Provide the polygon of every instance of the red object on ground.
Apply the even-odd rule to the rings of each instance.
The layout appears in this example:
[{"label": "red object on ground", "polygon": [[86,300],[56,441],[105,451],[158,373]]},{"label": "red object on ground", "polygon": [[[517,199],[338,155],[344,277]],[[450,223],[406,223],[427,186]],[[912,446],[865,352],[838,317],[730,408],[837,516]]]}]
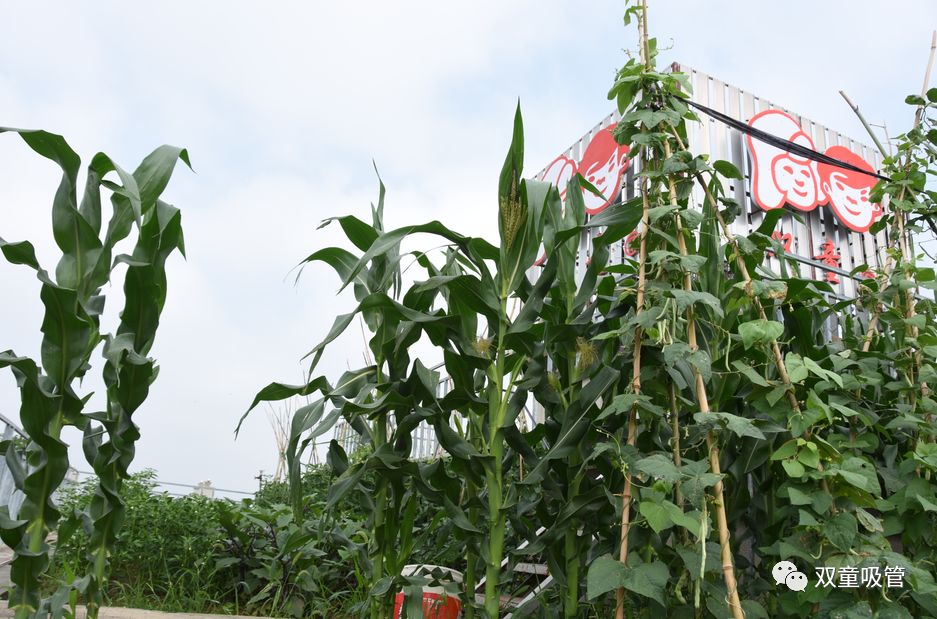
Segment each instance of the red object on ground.
[{"label": "red object on ground", "polygon": [[[453,597],[448,597],[443,594],[427,591],[423,591],[423,615],[424,619],[457,619],[461,610],[461,604],[459,600]],[[394,619],[401,619],[403,606],[405,602],[405,594],[401,592],[396,595],[394,613]]]},{"label": "red object on ground", "polygon": [[[422,590],[422,619],[458,619],[461,611],[461,601],[455,596],[447,595],[444,586],[431,586],[423,585]],[[461,584],[463,574],[450,568],[431,565],[405,565],[401,571],[401,575],[405,577],[416,576],[431,576],[430,582],[452,584]],[[405,596],[403,592],[398,592],[395,598],[394,619],[401,619],[405,602]]]}]

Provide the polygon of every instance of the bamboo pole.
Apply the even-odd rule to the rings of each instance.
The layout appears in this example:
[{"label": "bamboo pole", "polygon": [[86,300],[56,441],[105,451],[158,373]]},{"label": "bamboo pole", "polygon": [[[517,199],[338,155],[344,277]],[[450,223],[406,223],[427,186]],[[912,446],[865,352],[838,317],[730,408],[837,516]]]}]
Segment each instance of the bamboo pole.
[{"label": "bamboo pole", "polygon": [[867,121],[861,113],[857,105],[853,103],[846,93],[841,89],[839,93],[856,115],[884,158],[888,156],[884,147],[876,135]]},{"label": "bamboo pole", "polygon": [[[733,248],[739,270],[744,282],[744,291],[754,306],[761,320],[767,321],[767,315],[760,300],[754,293],[753,280],[749,272],[736,238],[729,227],[718,208],[718,204],[700,172],[696,172],[694,176],[702,188],[706,197],[710,202],[723,234],[727,241]],[[782,354],[777,339],[772,337],[770,344],[773,359],[780,378],[785,388],[785,392],[793,414],[801,415],[802,411]],[[677,131],[671,125],[670,132],[674,137],[682,150],[686,150],[685,144]],[[821,488],[825,493],[830,494],[827,478],[823,477],[820,481]],[[818,471],[823,471],[822,462],[818,464]],[[831,508],[834,514],[838,511],[835,504]]]},{"label": "bamboo pole", "polygon": [[[676,395],[676,388],[672,380],[669,385],[670,389],[671,411],[672,418],[671,422],[673,439],[671,443],[674,465],[679,469],[682,465],[681,447],[680,438],[679,411]],[[675,504],[682,509],[684,504],[681,483],[679,479],[674,483],[674,494]]]},{"label": "bamboo pole", "polygon": [[[921,96],[925,99],[930,81],[931,71],[933,67],[935,56],[937,53],[937,30],[932,32],[932,38],[929,57],[925,73]],[[923,114],[923,106],[918,106],[915,116],[914,128],[919,127]]]},{"label": "bamboo pole", "polygon": [[[926,97],[937,48],[937,29],[932,34],[932,40],[921,93],[922,98]],[[865,334],[862,349],[863,353],[869,351],[872,339],[876,330],[882,309],[882,305],[877,305],[874,310]],[[896,214],[896,222],[898,231],[899,247],[902,252],[902,259],[907,260],[907,248],[904,240],[904,213],[899,210]],[[887,282],[891,275],[894,265],[893,257],[888,253],[883,271],[882,282]],[[919,127],[923,113],[923,106],[918,105],[915,114],[913,128]],[[903,200],[906,194],[906,184],[902,189],[899,197],[899,201]],[[909,308],[913,308],[913,293],[909,289],[908,294],[910,298]],[[910,153],[908,153],[905,164],[905,170],[910,166]],[[858,106],[853,106],[850,101],[850,106],[859,115]],[[869,134],[874,136],[868,127]]]},{"label": "bamboo pole", "polygon": [[[897,214],[899,227],[899,239],[905,272],[905,279],[910,279],[910,271],[913,267],[915,259],[910,247],[911,243],[910,231],[906,229],[905,213],[899,207]],[[937,45],[937,29],[932,34],[931,46],[922,89],[922,98],[926,98]],[[916,313],[916,296],[918,289],[916,285],[914,288],[907,288],[905,292],[906,311],[905,315],[906,319],[912,319]],[[922,351],[919,345],[917,352],[908,351],[912,359],[910,379],[916,380],[915,373],[919,376],[920,368],[922,364]],[[923,115],[924,106],[918,105],[915,113],[914,128],[919,128]],[[909,328],[911,338],[916,340],[918,336],[918,328],[912,324]],[[916,403],[917,395],[913,389],[908,397],[913,408]],[[926,383],[921,383],[921,392],[924,397],[929,394],[929,389]],[[906,195],[906,184],[902,188],[902,196]],[[910,159],[911,155],[909,150],[907,161],[910,167]]]},{"label": "bamboo pole", "polygon": [[[646,175],[641,181],[642,208],[637,295],[636,299],[636,314],[643,310],[645,299],[647,249],[647,237],[649,230],[649,207],[647,180]],[[627,564],[632,494],[632,476],[630,470],[626,472],[622,498],[622,510],[620,534],[619,561],[623,564]],[[641,345],[643,334],[642,328],[639,324],[635,329],[631,387],[634,394],[640,394],[641,388],[640,374],[641,370]],[[647,0],[641,0],[641,16],[639,22],[639,31],[640,51],[645,70],[650,70],[650,59],[648,47],[647,22]],[[629,414],[627,433],[627,445],[634,446],[636,442],[637,424],[637,412],[635,404]],[[625,591],[623,586],[616,589],[616,619],[624,619],[624,605]],[[647,165],[649,150],[643,147],[642,167]]]},{"label": "bamboo pole", "polygon": [[[638,282],[636,305],[636,314],[643,310],[645,299],[647,248],[647,236],[649,229],[649,202],[647,194],[647,181],[644,177],[641,188],[642,198],[642,228],[640,239]],[[622,496],[623,501],[620,536],[619,561],[627,565],[628,545],[628,537],[630,529],[630,512],[632,496],[632,476],[629,470],[626,474]],[[643,330],[639,324],[634,331],[634,346],[631,388],[634,394],[641,394],[641,353]],[[627,445],[634,447],[636,442],[637,406],[633,406],[629,414],[627,433]],[[616,619],[624,619],[624,588],[620,586],[616,592]],[[648,161],[646,148],[644,162]]]},{"label": "bamboo pole", "polygon": [[[744,292],[749,298],[756,310],[760,319],[767,320],[767,315],[759,298],[754,294],[753,281],[743,257],[736,238],[718,208],[718,203],[700,173],[696,172],[694,176],[702,188],[706,197],[710,202],[723,235],[734,250],[736,258],[736,262],[744,282]],[[799,403],[778,343],[776,339],[772,339],[770,345],[772,355],[780,377],[786,389],[786,395],[794,414],[801,414],[801,408]],[[677,143],[682,150],[687,150],[686,146],[677,131],[671,125],[670,132],[676,139]]]},{"label": "bamboo pole", "polygon": [[[744,619],[744,614],[738,593],[728,525],[718,445],[713,431],[709,430],[706,437],[711,472],[720,477],[713,488],[720,547],[723,576],[727,589],[727,603],[734,619]],[[706,414],[711,412],[705,382],[698,368],[693,364],[692,371],[695,379],[697,400],[701,413]],[[694,310],[691,304],[686,311],[688,343],[691,353],[699,349],[698,343]],[[680,215],[675,215],[678,246],[680,255],[684,257],[688,255],[686,241]],[[668,178],[670,203],[674,208],[678,206],[677,193],[673,177]],[[685,269],[683,287],[688,293],[693,290],[692,277],[689,271]],[[668,139],[665,143],[665,158],[669,159],[672,155]]]}]

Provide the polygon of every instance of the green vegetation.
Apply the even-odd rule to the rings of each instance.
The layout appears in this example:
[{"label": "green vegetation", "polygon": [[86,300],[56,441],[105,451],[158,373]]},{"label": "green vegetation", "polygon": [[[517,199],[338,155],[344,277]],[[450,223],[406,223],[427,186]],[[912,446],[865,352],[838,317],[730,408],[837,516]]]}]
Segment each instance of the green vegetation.
[{"label": "green vegetation", "polygon": [[[16,132],[33,151],[59,165],[63,174],[52,204],[52,233],[62,255],[51,276],[40,264],[30,241],[7,242],[0,238],[0,251],[9,263],[33,268],[41,285],[40,296],[44,309],[40,363],[10,351],[0,352],[0,368],[10,367],[21,393],[20,420],[29,439],[23,464],[17,456],[6,458],[16,486],[26,496],[14,521],[3,513],[2,540],[16,552],[10,574],[14,584],[9,601],[18,619],[48,611],[79,592],[87,602],[90,616],[96,617],[111,552],[124,514],[119,489],[127,476],[139,432],[131,417],[144,401],[158,372],[155,360],[149,358],[167,293],[165,261],[176,250],[184,254],[180,211],[159,199],[179,159],[189,164],[186,150],[163,145],[145,158],[131,175],[102,153],[96,154],[89,164],[84,188],[79,187],[80,158],[61,136],[46,132],[0,128],[0,132]],[[56,529],[60,513],[51,497],[63,480],[69,465],[67,446],[60,438],[66,425],[84,431],[83,449],[99,480],[94,499],[88,503],[84,523],[91,535],[85,565],[78,572],[86,575],[63,586],[52,598],[41,599],[39,584],[49,562],[48,534]],[[92,368],[92,356],[100,350],[103,355],[102,377],[106,388],[106,409],[98,412],[83,412],[88,397],[79,395],[82,380]],[[105,288],[118,268],[125,268],[123,290],[124,304],[115,333],[101,333],[100,326],[106,298]],[[132,254],[113,255],[115,247],[136,229]],[[111,194],[112,216],[103,231],[102,188]],[[105,178],[113,172],[121,184]]]},{"label": "green vegetation", "polygon": [[[222,605],[221,582],[215,570],[214,554],[225,537],[219,523],[221,503],[199,496],[174,497],[155,493],[155,474],[149,470],[126,479],[119,493],[125,507],[125,516],[112,553],[109,557],[110,577],[103,591],[105,604],[173,611],[203,610]],[[77,523],[95,497],[98,480],[92,478],[78,486],[68,489],[62,501],[61,510],[71,522],[75,534],[57,539],[53,562],[46,583],[53,588],[60,581],[68,581],[81,572],[85,558],[91,549],[89,536]]]},{"label": "green vegetation", "polygon": [[[500,617],[513,563],[539,552],[557,583],[541,595],[541,616],[639,617],[906,616],[937,612],[933,529],[936,507],[932,384],[937,380],[937,329],[933,302],[916,291],[935,288],[934,270],[916,265],[906,232],[933,224],[936,194],[924,186],[935,162],[937,89],[909,100],[919,119],[883,172],[893,180],[878,184],[872,199],[891,206],[872,231],[890,228],[887,264],[862,286],[860,302],[836,300],[828,283],[800,278],[785,258],[777,274],[764,267],[766,251],[784,255],[770,235],[783,211],[771,211],[753,234],[737,237],[729,226],[741,210],[724,188],[743,177],[733,165],[688,152],[686,123],[698,121],[685,102],[689,88],[684,76],[655,69],[656,41],[644,35],[640,54],[621,69],[610,94],[622,115],[615,136],[643,161],[638,198],[587,218],[580,192],[595,190],[581,177],[570,180],[565,207],[555,186],[524,179],[521,113],[498,185],[499,244],[462,235],[435,221],[388,231],[383,228],[384,186],[370,224],[351,215],[334,218],[358,253],[335,247],[319,249],[305,260],[328,263],[357,298],[357,308],[337,318],[324,340],[312,349],[308,383],[293,386],[274,383],[259,392],[252,406],[298,395],[315,398],[295,415],[289,460],[294,482],[307,444],[343,418],[362,434],[371,449],[355,464],[333,440],[328,458],[335,475],[326,508],[357,502],[371,542],[362,567],[372,619],[389,617],[394,593],[426,582],[400,573],[413,556],[417,496],[445,513],[464,549],[462,598],[466,617]],[[769,567],[788,558],[814,580],[817,567],[901,568],[904,576],[901,589],[812,587],[801,593],[776,586]],[[372,362],[333,381],[315,372],[322,353],[359,315],[369,329]],[[423,419],[433,425],[447,457],[430,463],[411,460],[411,432]],[[445,394],[437,391],[440,375],[408,352],[417,341],[434,348],[452,384]],[[608,265],[608,247],[638,230],[638,256],[622,265]],[[514,422],[534,400],[545,409],[546,422],[524,432]],[[586,231],[596,231],[589,263],[577,265],[578,240]],[[516,555],[504,538],[508,530],[531,545]],[[423,234],[442,250],[404,252],[401,245],[419,246]],[[542,270],[526,275],[542,244],[547,254]],[[642,5],[627,11],[648,32]],[[703,198],[702,211],[690,204],[694,190]],[[294,509],[305,491],[293,483]]]},{"label": "green vegetation", "polygon": [[[581,175],[570,179],[565,204],[557,187],[524,178],[524,130],[519,107],[490,214],[498,219],[498,243],[462,235],[437,221],[386,230],[384,182],[367,221],[348,214],[322,223],[340,227],[353,249],[319,248],[303,261],[329,264],[357,301],[313,349],[304,385],[269,384],[249,407],[302,395],[311,403],[294,411],[287,453],[290,485],[269,485],[252,501],[234,503],[154,495],[152,474],[127,479],[137,433],[131,419],[157,373],[149,352],[165,297],[164,259],[183,244],[178,212],[157,199],[182,151],[164,146],[128,175],[102,155],[93,158],[82,204],[77,204],[77,157],[57,135],[21,131],[31,148],[60,164],[64,173],[53,210],[56,240],[63,253],[54,281],[37,264],[31,244],[0,242],[5,258],[38,271],[44,305],[42,371],[34,361],[2,352],[0,366],[12,366],[22,391],[27,465],[13,471],[27,498],[16,522],[4,518],[2,538],[17,550],[11,599],[19,618],[84,600],[94,614],[101,602],[163,609],[290,616],[388,619],[397,593],[405,592],[407,616],[420,616],[420,588],[435,578],[403,574],[408,563],[450,566],[464,574],[464,583],[437,582],[463,602],[465,618],[500,618],[517,562],[543,561],[555,583],[540,593],[535,614],[542,617],[937,617],[937,521],[937,399],[937,310],[929,292],[937,289],[935,269],[918,265],[908,234],[937,229],[937,195],[925,183],[937,170],[937,89],[907,99],[916,121],[885,165],[871,200],[887,207],[872,231],[888,230],[885,264],[859,286],[859,299],[839,300],[828,283],[801,278],[771,233],[784,211],[772,210],[750,235],[735,235],[730,226],[741,210],[725,188],[743,176],[732,164],[688,151],[687,125],[698,120],[687,104],[685,75],[658,71],[644,3],[625,12],[641,25],[641,51],[618,72],[610,94],[621,114],[615,136],[641,164],[636,198],[588,217],[582,193],[597,191]],[[789,590],[774,583],[770,566],[790,559],[813,581],[818,568],[901,569],[903,586]],[[63,425],[80,427],[98,479],[71,493],[60,510],[48,499],[66,472]],[[367,332],[368,362],[336,379],[316,372],[324,351],[359,318]],[[100,291],[117,263],[127,263],[126,307],[116,335],[99,334]],[[88,415],[74,389],[99,343],[104,343],[108,411]],[[361,434],[366,447],[351,455],[331,440],[326,466],[303,469],[302,454],[342,418]],[[423,421],[433,426],[445,456],[427,461],[410,458],[414,431]],[[609,265],[609,248],[637,231],[635,258]],[[136,220],[140,236],[133,257],[110,257],[114,241],[129,234]],[[101,241],[100,186],[113,191],[114,219]],[[536,402],[545,420],[533,428],[516,423]],[[59,535],[51,573],[46,535],[57,526]],[[579,264],[580,240],[591,235],[590,260]],[[769,250],[778,258],[778,273],[765,266]],[[542,250],[543,268],[528,271]],[[418,342],[427,359],[410,357]],[[101,180],[114,170],[122,184]]]},{"label": "green vegetation", "polygon": [[[368,603],[361,594],[360,566],[366,561],[368,544],[363,518],[348,508],[326,515],[326,492],[333,474],[326,466],[310,467],[300,478],[309,492],[303,502],[302,517],[296,521],[290,506],[281,501],[289,492],[285,483],[267,483],[254,499],[238,502],[218,501],[195,495],[175,497],[155,492],[155,475],[151,470],[130,477],[120,489],[126,516],[110,560],[111,577],[103,592],[104,604],[166,611],[296,617],[359,617]],[[418,542],[422,553],[414,560],[447,562],[458,559],[458,551],[450,542],[446,523],[423,501],[415,520],[423,532]],[[74,525],[75,534],[59,539],[45,587],[50,592],[79,573],[90,547],[88,534]],[[68,519],[78,521],[95,495],[97,481],[93,479],[68,490],[60,506]]]}]

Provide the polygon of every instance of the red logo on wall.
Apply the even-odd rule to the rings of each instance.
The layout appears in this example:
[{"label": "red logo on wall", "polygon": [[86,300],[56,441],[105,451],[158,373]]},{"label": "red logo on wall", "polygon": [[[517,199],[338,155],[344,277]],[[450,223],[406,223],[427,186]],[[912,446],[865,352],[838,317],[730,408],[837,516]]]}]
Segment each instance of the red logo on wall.
[{"label": "red logo on wall", "polygon": [[[792,252],[793,236],[790,232],[784,233],[776,230],[771,234],[771,238],[780,242],[785,252],[790,253]],[[775,254],[769,251],[768,253],[773,256]]]},{"label": "red logo on wall", "polygon": [[624,252],[626,256],[633,257],[638,254],[639,250],[635,246],[639,238],[639,234],[637,230],[634,230],[626,236],[624,244]]},{"label": "red logo on wall", "polygon": [[595,133],[578,163],[565,155],[561,155],[548,165],[541,179],[557,186],[560,191],[561,197],[565,199],[567,183],[578,172],[601,193],[603,197],[597,196],[590,191],[583,189],[583,196],[587,213],[592,214],[599,213],[617,199],[621,184],[621,180],[628,166],[628,146],[618,144],[612,134],[615,123]]},{"label": "red logo on wall", "polygon": [[[876,181],[873,176],[809,160],[746,136],[753,163],[752,178],[752,198],[764,210],[772,210],[787,205],[802,211],[810,211],[821,205],[828,205],[843,225],[856,232],[865,233],[882,213],[880,205],[869,203],[869,192]],[[749,122],[750,126],[815,150],[813,141],[790,115],[778,110],[766,110],[755,115]],[[870,172],[874,172],[872,166],[859,155],[842,146],[833,146],[826,150],[826,155]]]},{"label": "red logo on wall", "polygon": [[[827,240],[820,246],[820,253],[813,256],[815,260],[819,260],[825,265],[839,268],[841,265],[841,256],[836,251],[833,241]],[[826,281],[833,283],[839,283],[839,279],[835,273],[828,270],[825,274]]]}]

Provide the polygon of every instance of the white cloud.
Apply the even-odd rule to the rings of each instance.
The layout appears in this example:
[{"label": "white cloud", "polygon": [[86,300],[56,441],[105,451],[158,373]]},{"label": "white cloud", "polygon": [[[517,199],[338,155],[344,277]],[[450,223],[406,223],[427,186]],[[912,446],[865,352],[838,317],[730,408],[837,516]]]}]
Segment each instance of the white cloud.
[{"label": "white cloud", "polygon": [[[233,426],[257,390],[272,380],[297,381],[300,357],[326,333],[334,315],[351,309],[350,295],[336,296],[337,278],[323,265],[308,267],[297,287],[285,276],[297,261],[317,248],[337,242],[338,228],[315,229],[321,218],[350,212],[365,218],[377,192],[370,159],[375,159],[388,187],[387,216],[390,227],[435,218],[469,234],[492,236],[496,230],[494,194],[518,96],[526,121],[528,170],[538,170],[613,108],[605,96],[625,47],[634,48],[634,32],[621,29],[620,2],[568,3],[523,1],[515,3],[329,3],[165,2],[154,8],[109,2],[84,5],[30,3],[7,7],[9,27],[0,41],[0,124],[46,128],[64,134],[85,160],[100,149],[130,168],[155,146],[167,142],[189,147],[196,174],[180,168],[166,194],[183,212],[190,260],[173,260],[168,301],[155,352],[163,371],[138,419],[143,431],[135,467],[155,466],[164,480],[192,482],[210,478],[221,487],[252,489],[257,470],[275,468],[275,446],[262,411],[250,420],[236,443],[232,439]],[[665,46],[672,36],[675,47],[661,54],[664,63],[676,59],[863,139],[862,131],[835,91],[844,87],[873,119],[888,119],[889,127],[906,126],[910,115],[900,101],[919,86],[935,11],[928,1],[908,2],[884,12],[870,2],[758,4],[652,1],[651,27]],[[13,136],[0,136],[0,237],[36,239],[42,260],[51,268],[55,253],[48,229],[50,199],[58,178],[54,166],[35,157]],[[24,269],[0,267],[0,347],[37,354],[41,315],[34,280]],[[360,361],[361,336],[355,329],[328,353],[321,366],[334,374]],[[14,415],[18,398],[9,375],[0,378],[0,412]]]}]

